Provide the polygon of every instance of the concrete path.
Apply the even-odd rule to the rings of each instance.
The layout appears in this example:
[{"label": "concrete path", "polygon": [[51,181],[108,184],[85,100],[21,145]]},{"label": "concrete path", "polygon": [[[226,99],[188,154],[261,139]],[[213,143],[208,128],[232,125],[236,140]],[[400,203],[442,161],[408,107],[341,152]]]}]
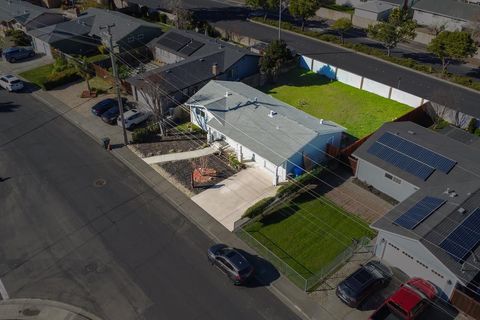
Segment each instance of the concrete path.
[{"label": "concrete path", "polygon": [[33,320],[71,320],[75,319],[90,320],[101,320],[100,318],[77,307],[59,302],[49,300],[37,299],[12,299],[8,300],[0,301],[0,320],[13,320],[11,319],[20,320],[26,319]]},{"label": "concrete path", "polygon": [[245,210],[258,201],[266,197],[275,195],[276,188],[272,183],[272,177],[265,169],[258,167],[250,167],[220,182],[214,186],[191,198],[193,201],[229,230],[233,231],[235,226],[235,222],[240,220]]},{"label": "concrete path", "polygon": [[143,158],[144,161],[149,164],[153,164],[172,161],[184,160],[188,159],[197,158],[215,153],[218,150],[214,147],[208,147],[202,149],[191,151],[176,153],[167,154]]}]

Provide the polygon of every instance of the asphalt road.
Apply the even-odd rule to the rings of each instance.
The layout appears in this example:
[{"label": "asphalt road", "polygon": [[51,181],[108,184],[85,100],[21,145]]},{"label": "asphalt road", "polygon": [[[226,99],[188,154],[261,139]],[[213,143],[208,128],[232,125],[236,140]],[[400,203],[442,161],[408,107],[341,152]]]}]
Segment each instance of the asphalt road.
[{"label": "asphalt road", "polygon": [[108,320],[156,319],[298,319],[291,311],[260,284],[247,287],[235,287],[216,269],[207,262],[205,252],[212,241],[121,163],[78,129],[28,94],[10,94],[0,90],[0,177],[6,179],[0,183],[0,278],[11,298],[41,298],[55,300],[79,306]]},{"label": "asphalt road", "polygon": [[[397,88],[428,100],[441,102],[451,108],[461,110],[473,116],[480,117],[480,93],[475,92],[437,79],[366,56],[351,52],[347,50],[291,33],[283,32],[282,39],[299,53],[349,71]],[[278,38],[278,30],[269,27],[242,20],[226,20],[211,22],[215,25],[240,35],[267,42]]]}]

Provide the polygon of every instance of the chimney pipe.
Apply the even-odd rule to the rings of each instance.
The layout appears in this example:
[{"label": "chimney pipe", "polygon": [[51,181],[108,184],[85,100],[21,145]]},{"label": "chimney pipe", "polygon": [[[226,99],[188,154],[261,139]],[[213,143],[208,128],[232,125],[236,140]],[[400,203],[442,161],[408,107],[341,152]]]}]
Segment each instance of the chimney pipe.
[{"label": "chimney pipe", "polygon": [[212,75],[216,77],[219,74],[218,65],[219,64],[215,63],[212,66]]}]

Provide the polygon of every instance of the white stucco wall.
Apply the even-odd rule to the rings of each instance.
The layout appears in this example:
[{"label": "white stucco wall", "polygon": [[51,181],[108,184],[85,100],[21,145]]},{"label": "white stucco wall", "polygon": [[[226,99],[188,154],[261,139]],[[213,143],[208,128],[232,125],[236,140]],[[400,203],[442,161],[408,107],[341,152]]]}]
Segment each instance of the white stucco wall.
[{"label": "white stucco wall", "polygon": [[394,88],[392,88],[390,99],[396,101],[403,103],[407,105],[415,108],[421,106],[424,102],[428,101],[419,97]]},{"label": "white stucco wall", "polygon": [[337,80],[341,82],[356,88],[360,88],[362,84],[362,77],[358,75],[352,73],[339,68],[337,70]]},{"label": "white stucco wall", "polygon": [[419,188],[412,184],[398,177],[395,177],[400,180],[400,184],[390,179],[385,176],[386,171],[362,159],[358,159],[356,174],[356,177],[361,181],[373,187],[400,202],[403,201],[419,189]]},{"label": "white stucco wall", "polygon": [[389,98],[390,88],[390,86],[383,84],[373,80],[367,79],[369,78],[364,78],[362,89],[369,92],[379,95],[386,98]]},{"label": "white stucco wall", "polygon": [[380,230],[377,239],[375,250],[375,255],[390,265],[399,269],[411,277],[419,277],[431,281],[441,289],[447,296],[451,295],[456,283],[459,281],[457,276],[453,273],[419,241],[407,238],[393,233]]},{"label": "white stucco wall", "polygon": [[38,53],[46,55],[48,57],[52,57],[51,48],[49,44],[37,38],[32,37],[32,45],[35,52]]}]

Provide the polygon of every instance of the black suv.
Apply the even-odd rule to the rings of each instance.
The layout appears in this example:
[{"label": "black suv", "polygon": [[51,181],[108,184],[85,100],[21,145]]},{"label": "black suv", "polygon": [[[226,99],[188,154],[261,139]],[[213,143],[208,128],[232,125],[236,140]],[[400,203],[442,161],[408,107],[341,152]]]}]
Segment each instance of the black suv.
[{"label": "black suv", "polygon": [[250,263],[245,257],[236,250],[227,246],[223,244],[216,244],[208,249],[208,258],[211,263],[215,265],[221,270],[232,280],[235,285],[239,285],[244,283],[253,276],[254,268]]},{"label": "black suv", "polygon": [[378,290],[387,286],[389,283],[393,275],[392,270],[378,261],[371,261],[364,265],[363,265],[351,275],[338,284],[336,291],[337,296],[350,307],[355,308],[359,306],[369,295]]}]

